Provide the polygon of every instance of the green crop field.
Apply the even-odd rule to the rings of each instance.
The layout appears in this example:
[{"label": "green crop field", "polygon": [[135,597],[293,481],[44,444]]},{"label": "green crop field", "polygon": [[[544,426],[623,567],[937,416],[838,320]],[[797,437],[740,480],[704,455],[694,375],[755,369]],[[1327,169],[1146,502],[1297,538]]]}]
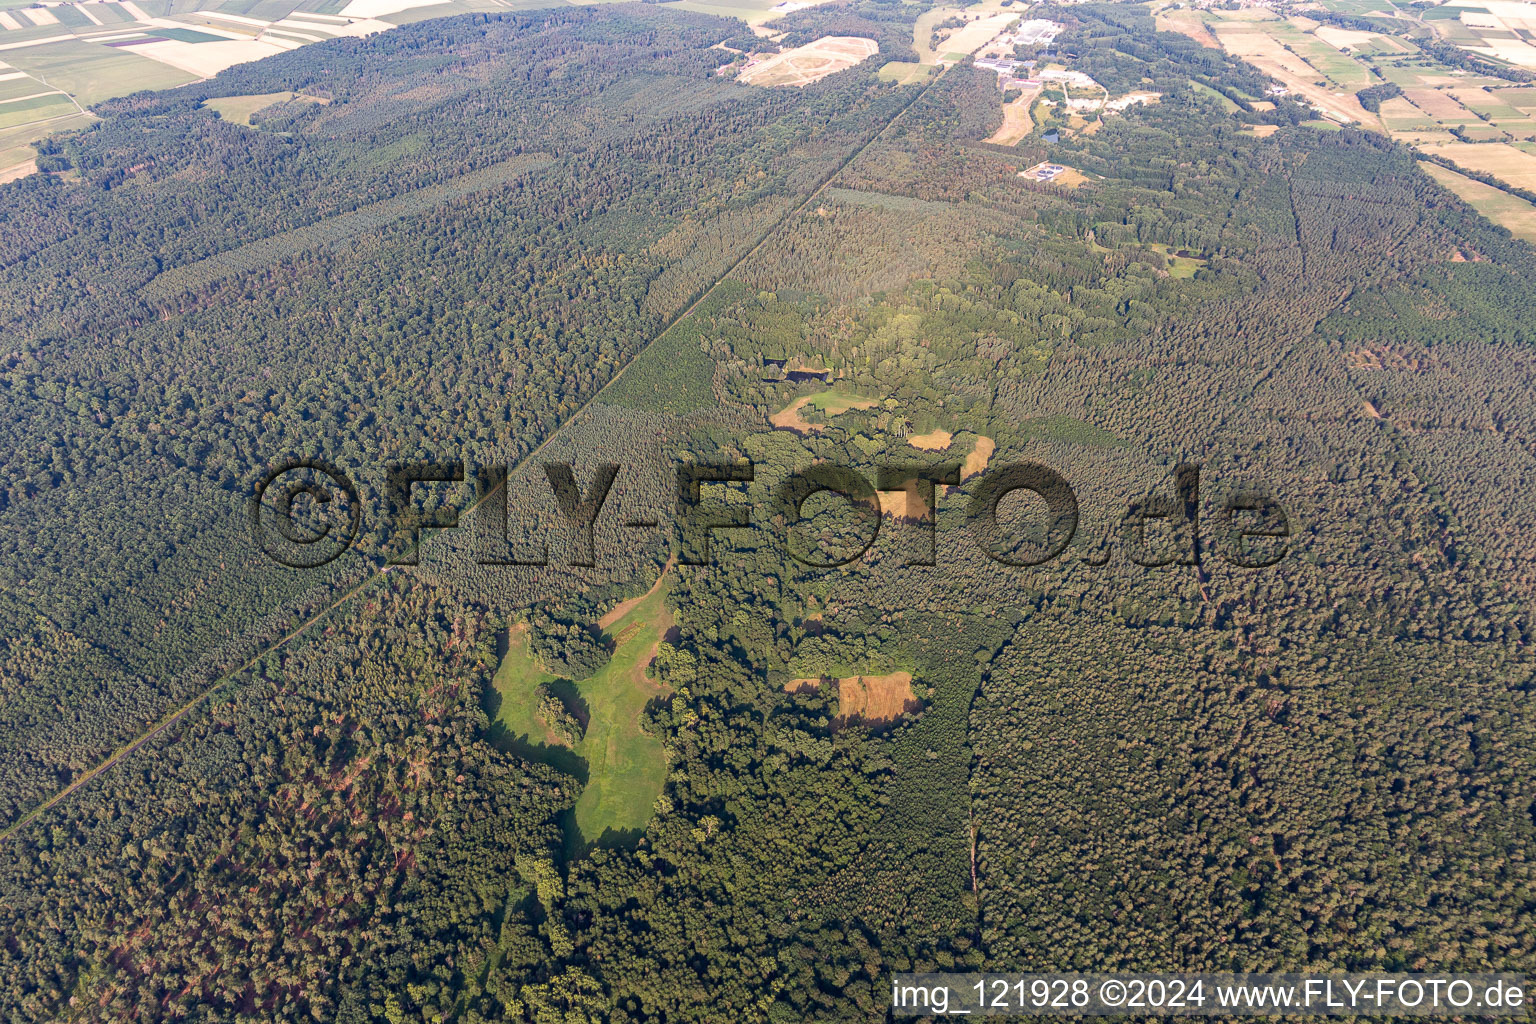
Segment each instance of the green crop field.
[{"label": "green crop field", "polygon": [[869,406],[879,402],[877,398],[858,394],[835,387],[811,396],[808,404],[822,411],[828,415],[834,415],[851,410]]},{"label": "green crop field", "polygon": [[82,41],[69,41],[5,52],[5,60],[20,70],[45,78],[50,86],[71,93],[83,107],[143,89],[165,89],[193,81],[198,76],[134,54]]},{"label": "green crop field", "polygon": [[153,34],[160,37],[185,42],[196,43],[220,41],[222,37],[190,29],[166,28],[154,29]]},{"label": "green crop field", "polygon": [[890,61],[881,67],[877,73],[877,77],[881,80],[905,84],[924,81],[929,77],[935,66],[903,61]]},{"label": "green crop field", "polygon": [[75,107],[66,96],[58,93],[0,103],[0,128],[17,126],[31,122],[66,115],[74,111]]},{"label": "green crop field", "polygon": [[29,77],[24,77],[0,82],[0,104],[23,97],[49,91],[48,87]]}]

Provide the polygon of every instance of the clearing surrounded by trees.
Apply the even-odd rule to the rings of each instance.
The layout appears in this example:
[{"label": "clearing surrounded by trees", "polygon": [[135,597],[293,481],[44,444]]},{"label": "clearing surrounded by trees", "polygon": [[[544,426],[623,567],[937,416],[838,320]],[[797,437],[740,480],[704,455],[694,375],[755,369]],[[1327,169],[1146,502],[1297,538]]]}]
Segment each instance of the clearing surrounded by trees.
[{"label": "clearing surrounded by trees", "polygon": [[738,80],[748,84],[767,87],[780,86],[803,86],[855,66],[878,52],[879,45],[872,39],[848,36],[827,36],[806,44],[768,57],[760,62],[750,65],[738,75]]}]

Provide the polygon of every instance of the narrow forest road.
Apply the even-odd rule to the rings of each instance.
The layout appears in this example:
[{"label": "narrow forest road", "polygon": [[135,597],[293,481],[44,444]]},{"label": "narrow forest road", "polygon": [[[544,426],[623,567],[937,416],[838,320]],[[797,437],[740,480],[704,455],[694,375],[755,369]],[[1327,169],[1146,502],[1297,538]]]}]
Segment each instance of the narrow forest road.
[{"label": "narrow forest road", "polygon": [[[378,567],[361,581],[236,668],[218,677],[211,685],[119,749],[49,799],[30,810],[0,832],[0,842],[4,842],[32,822],[177,723],[244,672],[318,624],[387,574],[390,566]],[[871,137],[842,160],[805,198],[772,224],[742,256],[729,264],[695,300],[673,317],[606,382],[509,471],[507,477],[523,469],[564,430],[581,419],[608,388],[618,381],[629,367],[709,299],[737,269],[759,252],[780,229],[788,224],[819,198],[844,169],[893,129],[913,105],[926,95],[943,75],[943,67]],[[494,495],[494,490],[476,500],[466,512],[471,513]]]}]

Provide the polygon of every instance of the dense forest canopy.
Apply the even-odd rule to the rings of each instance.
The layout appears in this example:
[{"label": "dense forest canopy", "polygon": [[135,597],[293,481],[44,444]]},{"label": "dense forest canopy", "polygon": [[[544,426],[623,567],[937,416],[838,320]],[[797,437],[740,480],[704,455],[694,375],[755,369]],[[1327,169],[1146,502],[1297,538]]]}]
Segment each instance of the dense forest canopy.
[{"label": "dense forest canopy", "polygon": [[[0,521],[0,1007],[6,1020],[772,1021],[884,1019],[893,970],[1536,970],[1530,850],[1536,837],[1530,559],[1536,253],[1435,185],[1403,147],[1367,132],[1315,130],[1297,104],[1231,111],[1222,95],[1263,93],[1254,70],[1117,4],[1034,9],[1064,24],[1053,57],[1107,86],[1159,95],[1085,130],[1038,124],[1016,148],[986,142],[1004,117],[996,73],[964,60],[912,85],[880,78],[882,61],[910,58],[912,8],[873,0],[836,0],[783,18],[785,46],[836,33],[874,38],[878,57],[800,89],[753,88],[716,73],[741,23],[654,4],[468,15],[307,47],[179,89],[116,100],[58,145],[73,170],[1,186]],[[314,570],[278,566],[251,542],[246,501],[270,465],[289,457],[327,461],[358,482],[364,528],[356,548]],[[968,507],[1004,466],[1046,466],[1073,488],[1076,529],[1048,563],[1010,565],[973,540]],[[893,466],[934,478],[931,518],[889,511],[863,557],[829,570],[784,555],[787,530],[834,550],[868,524],[859,506],[812,498],[793,525],[772,500],[796,474],[831,463],[876,481]],[[384,566],[389,464],[453,460],[467,472],[416,492],[465,511],[456,530],[427,531],[417,566]],[[676,558],[677,466],[745,464],[753,475],[703,489],[740,527],[713,533],[707,565]],[[1235,507],[1284,511],[1274,558],[1232,558]],[[617,465],[586,550],[546,465],[568,465],[574,503]],[[330,101],[281,104],[248,128],[219,118],[203,100],[284,90]],[[1039,507],[1018,493],[996,503],[1001,528],[1049,538]],[[1018,173],[1047,160],[1074,169],[1080,184],[1038,183]],[[499,487],[477,469],[512,467]]]}]

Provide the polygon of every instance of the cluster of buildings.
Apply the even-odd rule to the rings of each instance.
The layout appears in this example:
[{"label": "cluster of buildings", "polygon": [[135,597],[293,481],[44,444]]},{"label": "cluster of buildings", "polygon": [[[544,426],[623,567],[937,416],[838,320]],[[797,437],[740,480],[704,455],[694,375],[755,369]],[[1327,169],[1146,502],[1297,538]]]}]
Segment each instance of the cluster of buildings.
[{"label": "cluster of buildings", "polygon": [[1028,89],[1037,88],[1042,84],[1037,78],[1025,77],[1036,65],[1036,61],[1032,60],[1021,61],[1009,58],[992,57],[975,60],[975,67],[991,70],[997,73],[999,88],[1005,91],[1011,89]]},{"label": "cluster of buildings", "polygon": [[988,67],[1001,73],[1012,73],[1020,63],[1033,67],[1033,61],[1019,62],[1008,57],[1017,46],[1049,46],[1064,29],[1062,25],[1043,19],[1028,20],[1000,33],[989,42],[978,55],[977,66]]},{"label": "cluster of buildings", "polygon": [[1012,41],[1014,45],[1050,45],[1063,30],[1063,26],[1045,19],[1032,19],[1022,23],[1012,32]]}]

